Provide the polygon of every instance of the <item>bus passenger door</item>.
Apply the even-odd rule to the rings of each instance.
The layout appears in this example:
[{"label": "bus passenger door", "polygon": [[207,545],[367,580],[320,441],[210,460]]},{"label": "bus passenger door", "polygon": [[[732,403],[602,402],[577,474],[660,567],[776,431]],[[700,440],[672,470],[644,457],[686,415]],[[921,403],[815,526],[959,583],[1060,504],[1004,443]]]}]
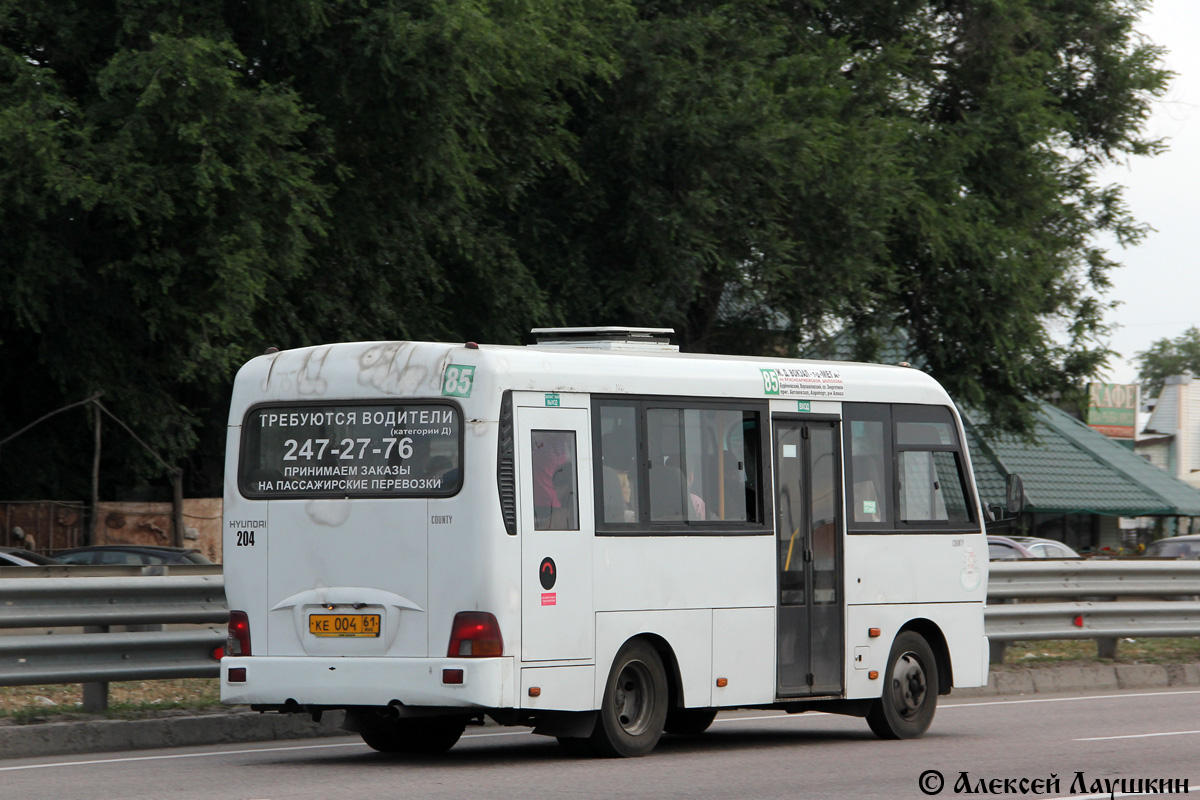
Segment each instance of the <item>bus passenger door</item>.
[{"label": "bus passenger door", "polygon": [[[522,661],[583,660],[594,658],[594,626],[591,555],[594,535],[593,499],[589,417],[587,408],[517,406],[516,452],[519,493],[519,533],[521,537]],[[566,395],[536,395],[537,402],[569,402]]]},{"label": "bus passenger door", "polygon": [[843,687],[843,629],[841,565],[838,430],[837,420],[773,418],[774,434],[778,568],[777,696],[781,698],[815,695],[841,694]]}]

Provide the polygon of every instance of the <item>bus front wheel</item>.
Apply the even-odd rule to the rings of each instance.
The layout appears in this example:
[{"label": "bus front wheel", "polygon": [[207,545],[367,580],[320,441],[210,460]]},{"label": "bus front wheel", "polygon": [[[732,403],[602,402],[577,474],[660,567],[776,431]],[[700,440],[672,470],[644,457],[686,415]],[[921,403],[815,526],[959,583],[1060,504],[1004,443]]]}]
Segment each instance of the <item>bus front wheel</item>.
[{"label": "bus front wheel", "polygon": [[884,739],[904,739],[920,737],[930,727],[936,708],[939,683],[936,663],[931,649],[925,639],[915,631],[904,631],[895,639],[889,655],[882,696],[873,702],[867,716],[868,725],[876,735]]},{"label": "bus front wheel", "polygon": [[649,754],[655,747],[663,732],[667,711],[667,679],[663,663],[656,650],[645,641],[635,640],[624,645],[613,663],[605,689],[596,726],[589,740],[590,749],[594,754],[607,757],[637,757]]}]

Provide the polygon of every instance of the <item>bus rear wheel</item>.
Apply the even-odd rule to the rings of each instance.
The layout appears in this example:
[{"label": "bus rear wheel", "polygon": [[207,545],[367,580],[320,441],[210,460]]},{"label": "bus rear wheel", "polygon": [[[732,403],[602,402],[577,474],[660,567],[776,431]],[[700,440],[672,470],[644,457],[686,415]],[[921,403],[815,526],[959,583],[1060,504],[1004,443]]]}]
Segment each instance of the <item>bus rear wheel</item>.
[{"label": "bus rear wheel", "polygon": [[936,710],[939,682],[936,663],[931,649],[925,639],[914,631],[904,631],[895,639],[889,655],[882,696],[872,704],[867,716],[868,725],[876,735],[884,739],[899,739],[918,738],[929,728]]},{"label": "bus rear wheel", "polygon": [[429,717],[412,719],[374,719],[364,725],[359,733],[366,744],[377,751],[387,753],[404,753],[428,755],[441,754],[451,749],[464,732],[466,719],[459,717]]},{"label": "bus rear wheel", "polygon": [[593,754],[606,757],[638,757],[650,754],[662,735],[667,712],[667,677],[662,661],[656,650],[645,641],[635,640],[624,645],[613,663],[605,689],[596,726],[589,740],[589,748]]}]

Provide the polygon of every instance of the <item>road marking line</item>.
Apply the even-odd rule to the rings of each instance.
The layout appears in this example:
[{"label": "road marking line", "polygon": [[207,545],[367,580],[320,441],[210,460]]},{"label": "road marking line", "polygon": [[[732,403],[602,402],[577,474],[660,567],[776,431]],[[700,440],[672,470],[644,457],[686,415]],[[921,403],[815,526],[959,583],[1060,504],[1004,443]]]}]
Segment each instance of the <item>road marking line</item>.
[{"label": "road marking line", "polygon": [[1189,735],[1200,734],[1200,730],[1191,730],[1187,731],[1163,732],[1143,734],[1117,735],[1112,736],[1081,738],[1072,740],[1077,742],[1096,741],[1148,738],[1166,736]]},{"label": "road marking line", "polygon": [[241,750],[147,756],[130,756],[126,757],[40,764],[0,767],[0,771],[11,771],[57,767],[66,767],[144,761],[235,755],[255,753],[283,752],[316,749],[346,747],[366,747],[361,741],[350,743],[338,743],[265,748],[248,748]]},{"label": "road marking line", "polygon": [[[302,750],[353,747],[366,747],[365,743],[358,741],[313,745],[261,748],[248,748],[240,750],[146,756],[135,756],[79,761],[0,767],[0,772],[57,767],[65,767],[143,761],[207,757],[229,755],[241,755],[259,753],[296,751]],[[462,738],[475,738],[505,736],[530,735],[530,730],[480,733],[466,733]]]},{"label": "road marking line", "polygon": [[1126,693],[1106,695],[1092,695],[1076,697],[1044,698],[1033,698],[1017,700],[1006,700],[963,703],[939,704],[938,709],[965,708],[984,706],[1066,702],[1075,702],[1098,699],[1103,700],[1112,699],[1135,698],[1200,694],[1200,690],[1178,690],[1180,691]]}]

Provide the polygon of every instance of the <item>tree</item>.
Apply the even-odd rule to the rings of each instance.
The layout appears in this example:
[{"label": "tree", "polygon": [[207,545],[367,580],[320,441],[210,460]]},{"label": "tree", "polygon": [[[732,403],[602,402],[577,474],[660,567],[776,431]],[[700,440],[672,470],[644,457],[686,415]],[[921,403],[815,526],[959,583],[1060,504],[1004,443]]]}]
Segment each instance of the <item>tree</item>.
[{"label": "tree", "polygon": [[[236,365],[269,345],[292,347],[340,339],[434,339],[520,342],[535,323],[673,325],[686,349],[790,355],[835,333],[904,326],[934,373],[957,396],[1012,430],[1029,424],[1026,395],[1060,391],[1095,372],[1105,359],[1102,292],[1112,263],[1093,243],[1100,231],[1132,243],[1142,234],[1114,189],[1095,182],[1102,162],[1156,151],[1139,130],[1167,76],[1134,30],[1141,0],[444,0],[217,2],[0,0],[0,438],[51,409],[103,391],[105,404],[173,464],[188,460],[191,493],[220,492],[227,391]],[[10,497],[85,495],[91,432],[82,413],[64,416],[0,450],[0,483]],[[108,437],[106,494],[143,482],[160,469],[133,442]],[[858,356],[872,358],[869,334]]]},{"label": "tree", "polygon": [[1157,397],[1161,393],[1166,378],[1187,373],[1200,376],[1200,328],[1192,327],[1174,339],[1166,338],[1154,341],[1147,350],[1137,353],[1135,357],[1139,365],[1138,377],[1143,397],[1148,398]]},{"label": "tree", "polygon": [[[0,306],[0,374],[5,375],[0,428],[9,432],[46,411],[101,391],[107,404],[173,461],[195,448],[197,422],[242,357],[268,283],[298,275],[322,222],[329,189],[312,180],[320,156],[301,141],[315,121],[294,91],[284,86],[250,84],[234,65],[243,59],[232,45],[201,36],[138,31],[97,18],[95,29],[62,14],[61,7],[32,3],[23,9],[7,3],[0,13]],[[82,411],[4,447],[0,482],[14,495],[86,496],[91,437]],[[119,480],[158,473],[160,468],[129,438],[114,437],[108,445],[114,459],[132,466]]]},{"label": "tree", "polygon": [[820,3],[643,1],[616,36],[623,67],[617,79],[574,99],[582,184],[565,172],[547,177],[542,206],[513,217],[514,239],[544,285],[579,286],[555,291],[550,302],[555,319],[673,325],[687,348],[747,352],[805,348],[846,327],[864,343],[858,357],[873,359],[873,330],[905,327],[934,374],[961,400],[986,412],[993,425],[1021,432],[1031,424],[1026,397],[1066,391],[1097,371],[1106,360],[1103,293],[1113,261],[1094,243],[1097,233],[1112,232],[1123,244],[1135,243],[1144,231],[1128,214],[1118,188],[1097,185],[1097,170],[1106,161],[1157,151],[1139,132],[1168,75],[1157,66],[1158,50],[1140,40],[1133,27],[1144,4],[1125,0],[828,0]]},{"label": "tree", "polygon": [[572,96],[571,129],[579,139],[574,165],[583,179],[567,168],[548,173],[511,218],[512,241],[543,287],[555,287],[548,296],[552,321],[672,326],[685,349],[739,352],[794,352],[795,341],[808,339],[843,317],[870,288],[867,281],[887,252],[883,232],[903,199],[907,168],[899,156],[908,125],[884,111],[891,83],[885,69],[871,64],[859,74],[846,74],[855,57],[851,43],[820,28],[813,3],[642,2],[635,17],[620,20],[612,36],[622,61],[619,77]]},{"label": "tree", "polygon": [[1050,395],[1070,390],[1106,363],[1104,305],[1093,293],[1108,289],[1107,272],[1116,265],[1095,243],[1096,233],[1108,231],[1124,244],[1136,243],[1145,230],[1129,216],[1117,188],[1097,185],[1096,171],[1106,160],[1156,152],[1158,145],[1141,137],[1140,128],[1168,76],[1157,66],[1158,50],[1142,42],[1133,28],[1144,3],[1119,0],[1067,0],[1047,3],[1012,0],[1005,2],[946,2],[916,12],[920,63],[910,62],[921,100],[908,109],[920,132],[911,142],[916,178],[905,211],[891,224],[889,268],[882,275],[899,290],[878,309],[908,329],[932,369],[959,401],[986,411],[993,426],[1020,430],[1029,424],[1025,395]]},{"label": "tree", "polygon": [[[190,460],[191,492],[220,493],[228,390],[236,366],[268,345],[293,346],[341,338],[516,338],[542,306],[542,298],[496,223],[480,211],[487,203],[513,204],[537,172],[567,160],[564,90],[608,69],[608,46],[589,33],[589,19],[602,24],[622,6],[590,0],[543,4],[521,0],[363,3],[137,0],[120,4],[0,0],[0,375],[0,438],[49,410],[101,391],[107,405],[170,461]],[[87,495],[92,435],[82,411],[30,432],[0,450],[0,484],[8,497]],[[115,435],[106,439],[105,492],[136,485],[161,471],[135,444]]]}]

